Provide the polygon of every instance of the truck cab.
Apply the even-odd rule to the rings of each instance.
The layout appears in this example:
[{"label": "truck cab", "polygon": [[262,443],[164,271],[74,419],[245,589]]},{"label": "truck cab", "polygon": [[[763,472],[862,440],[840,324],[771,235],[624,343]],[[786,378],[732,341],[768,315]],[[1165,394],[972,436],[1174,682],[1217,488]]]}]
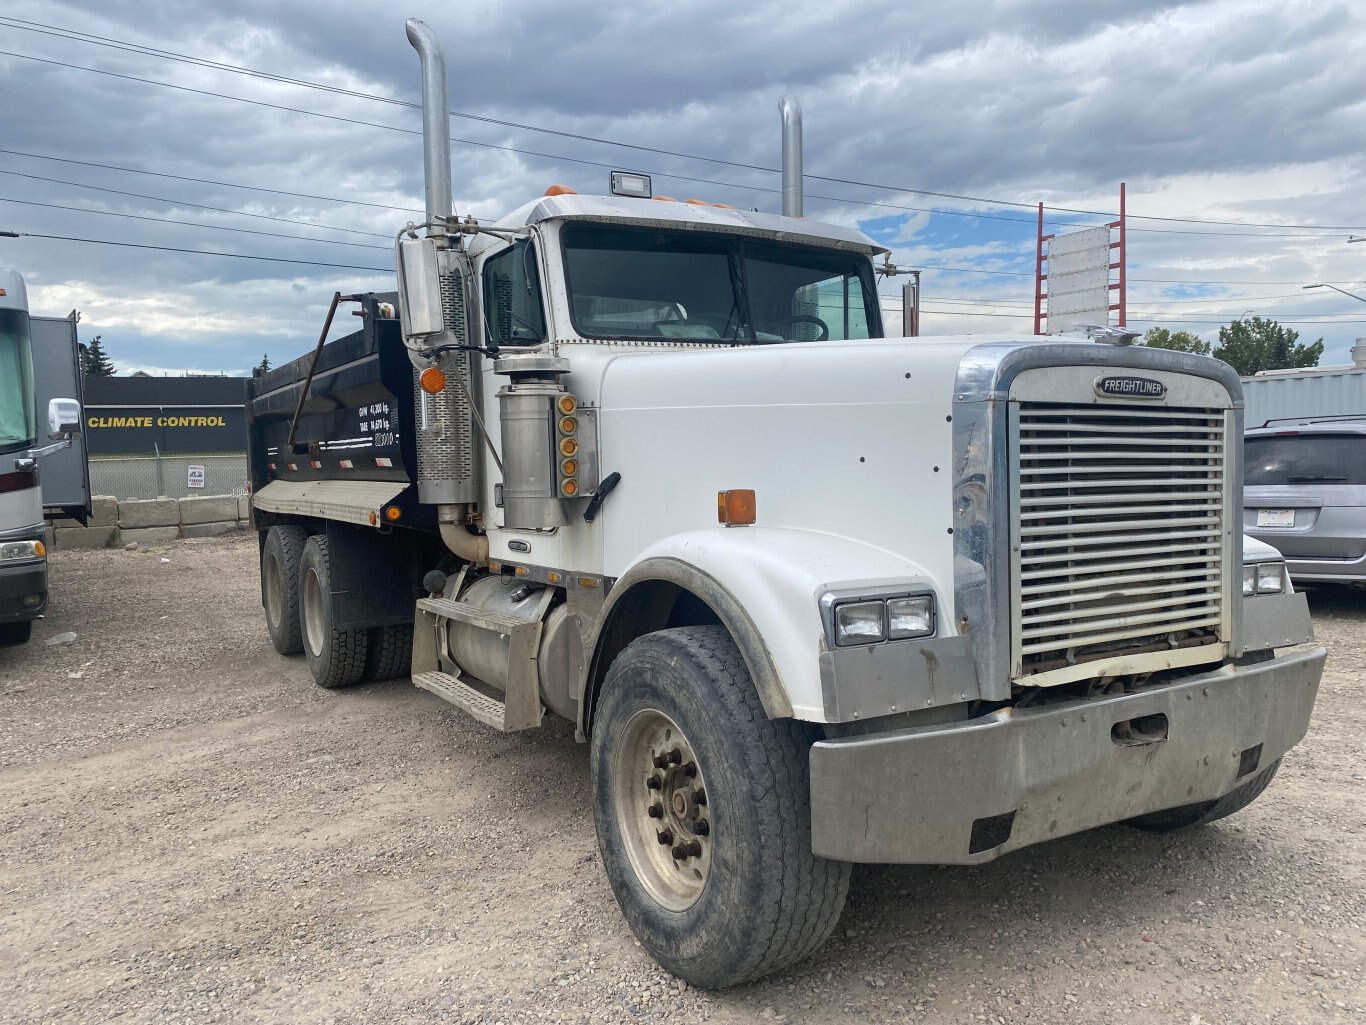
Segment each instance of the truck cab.
[{"label": "truck cab", "polygon": [[1027,845],[1121,820],[1152,831],[1193,827],[1225,816],[1257,797],[1308,726],[1325,652],[1312,646],[1308,612],[1273,550],[1244,548],[1240,526],[1242,401],[1237,375],[1214,359],[1083,338],[885,337],[874,286],[884,249],[859,231],[802,217],[649,196],[638,175],[622,175],[635,195],[581,196],[559,186],[490,225],[450,213],[444,67],[430,29],[409,21],[409,37],[424,59],[429,220],[398,233],[394,296],[357,296],[363,328],[253,382],[249,427],[266,622],[279,651],[303,652],[318,683],[334,688],[394,673],[504,732],[536,728],[547,712],[569,719],[590,749],[591,799],[604,867],[628,924],[652,956],[693,985],[720,987],[764,975],[812,954],[836,925],[854,862],[980,864]]}]

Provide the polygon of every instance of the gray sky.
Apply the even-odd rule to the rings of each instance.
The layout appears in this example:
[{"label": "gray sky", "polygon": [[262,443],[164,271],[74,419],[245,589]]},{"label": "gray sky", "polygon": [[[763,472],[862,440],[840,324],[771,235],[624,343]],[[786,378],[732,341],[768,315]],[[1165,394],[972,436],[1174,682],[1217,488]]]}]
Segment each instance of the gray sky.
[{"label": "gray sky", "polygon": [[[418,63],[402,32],[407,15],[427,19],[447,45],[452,110],[527,128],[456,116],[452,122],[456,209],[489,220],[557,182],[602,193],[610,167],[655,172],[655,192],[776,211],[779,201],[777,99],[790,90],[805,112],[808,216],[859,225],[895,250],[896,263],[926,268],[924,332],[1015,336],[1031,331],[1035,202],[1046,203],[1049,231],[1099,223],[1117,211],[1119,181],[1128,182],[1130,323],[1192,329],[1213,340],[1219,324],[1249,313],[1276,318],[1328,346],[1323,363],[1347,362],[1353,337],[1366,335],[1364,304],[1309,284],[1326,281],[1366,296],[1366,232],[1366,201],[1357,185],[1366,169],[1366,4],[1059,0],[898,4],[841,2],[612,4],[582,2],[414,3],[116,0],[95,4],[8,0],[0,24],[0,229],[183,249],[181,253],[37,238],[0,239],[0,263],[25,273],[36,314],[83,311],[83,338],[99,333],[119,369],[248,371],[266,353],[278,364],[311,346],[332,292],[392,289],[390,237],[423,203],[419,113],[401,105],[242,74],[207,61],[410,103],[418,98]],[[206,251],[333,264],[325,266],[201,255]]]}]

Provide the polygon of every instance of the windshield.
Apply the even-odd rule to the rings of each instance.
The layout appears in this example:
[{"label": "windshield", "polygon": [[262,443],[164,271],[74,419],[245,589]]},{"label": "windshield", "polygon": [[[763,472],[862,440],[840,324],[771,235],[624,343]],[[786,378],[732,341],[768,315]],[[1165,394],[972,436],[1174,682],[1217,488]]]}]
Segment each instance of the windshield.
[{"label": "windshield", "polygon": [[0,309],[0,450],[30,446],[35,440],[34,390],[29,339],[29,324],[27,312],[10,309]]},{"label": "windshield", "polygon": [[1245,486],[1265,485],[1345,484],[1356,485],[1366,484],[1366,435],[1348,434],[1302,433],[1250,437],[1245,440]]},{"label": "windshield", "polygon": [[770,342],[881,337],[881,324],[869,260],[859,254],[717,234],[569,224],[562,231],[572,319],[583,337],[618,339],[661,339],[743,342]]}]

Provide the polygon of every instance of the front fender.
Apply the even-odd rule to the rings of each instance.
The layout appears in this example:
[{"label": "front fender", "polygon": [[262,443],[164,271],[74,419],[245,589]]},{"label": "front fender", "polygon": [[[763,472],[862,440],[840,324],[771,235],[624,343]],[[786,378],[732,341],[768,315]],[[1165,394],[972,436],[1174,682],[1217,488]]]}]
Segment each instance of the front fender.
[{"label": "front fender", "polygon": [[[951,582],[935,580],[921,567],[895,553],[836,535],[803,529],[749,527],[717,528],[687,532],[665,538],[640,552],[614,586],[599,624],[609,624],[619,603],[629,601],[634,586],[649,580],[666,580],[689,589],[710,606],[737,641],[769,716],[828,722],[822,694],[820,655],[826,646],[818,598],[826,591],[900,587],[932,589],[940,601],[951,592]],[[595,667],[591,675],[598,679],[606,667]],[[601,650],[600,637],[594,642],[594,651]]]}]

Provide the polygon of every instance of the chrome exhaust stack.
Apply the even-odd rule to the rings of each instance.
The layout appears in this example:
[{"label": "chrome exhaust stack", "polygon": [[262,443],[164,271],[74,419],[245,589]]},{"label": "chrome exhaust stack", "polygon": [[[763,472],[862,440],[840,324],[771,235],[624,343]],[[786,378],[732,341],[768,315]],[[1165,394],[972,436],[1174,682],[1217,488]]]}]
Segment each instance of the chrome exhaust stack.
[{"label": "chrome exhaust stack", "polygon": [[786,216],[803,217],[803,135],[801,105],[795,96],[787,95],[782,97],[779,106],[782,124],[782,214]]},{"label": "chrome exhaust stack", "polygon": [[422,101],[426,212],[432,235],[445,235],[445,218],[452,216],[452,195],[446,65],[440,43],[434,31],[420,19],[410,18],[405,25],[407,38],[419,55],[422,73]]},{"label": "chrome exhaust stack", "polygon": [[[396,246],[396,268],[404,338],[414,369],[414,391],[417,414],[417,480],[419,501],[442,506],[442,523],[464,523],[479,495],[472,405],[476,387],[470,344],[472,318],[468,260],[459,245],[453,247],[447,224],[453,217],[446,64],[439,40],[432,28],[416,18],[406,21],[406,35],[421,61],[426,212],[425,237],[419,237],[412,225],[400,232]],[[448,384],[431,394],[421,389],[418,374],[429,366],[442,369]]]}]

